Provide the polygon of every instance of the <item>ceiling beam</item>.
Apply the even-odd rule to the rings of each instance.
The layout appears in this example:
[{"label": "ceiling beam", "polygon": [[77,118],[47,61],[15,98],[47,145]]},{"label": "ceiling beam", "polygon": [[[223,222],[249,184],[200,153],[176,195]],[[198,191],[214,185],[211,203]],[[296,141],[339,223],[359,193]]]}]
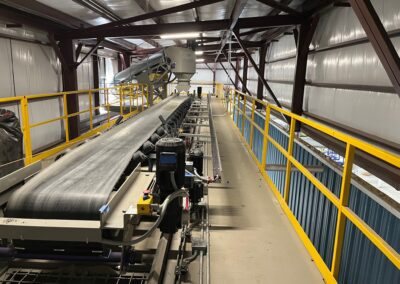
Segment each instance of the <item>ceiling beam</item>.
[{"label": "ceiling beam", "polygon": [[[276,33],[274,32],[280,28],[272,28],[264,33],[260,36],[262,40],[268,39],[268,37],[267,35],[271,33]],[[282,12],[278,9],[273,9],[266,15],[269,16],[275,16],[280,14]],[[281,0],[281,4],[286,6],[290,5],[293,0]],[[314,0],[311,1],[315,2]]]},{"label": "ceiling beam", "polygon": [[86,29],[85,31],[92,31],[90,32],[105,30],[119,26],[135,22],[142,21],[155,18],[158,18],[165,15],[181,12],[186,10],[219,2],[223,0],[201,0],[203,1],[198,1],[185,4],[176,6],[169,8],[148,13],[128,18],[97,26]]},{"label": "ceiling beam", "polygon": [[[45,5],[35,0],[25,1],[27,0],[0,0],[0,18],[3,20],[9,21],[13,23],[18,23],[45,31],[53,34],[66,32],[70,27],[89,27],[89,24],[81,20]],[[102,42],[102,46],[109,48],[116,51],[127,51],[136,48],[136,46],[121,39],[114,39],[116,43],[106,40]]]},{"label": "ceiling beam", "polygon": [[[134,26],[125,26],[98,31],[79,30],[75,30],[72,32],[58,34],[57,38],[69,38],[76,39],[106,37],[119,37],[142,36],[151,35],[156,36],[174,31],[174,33],[193,32],[219,31],[229,29],[231,23],[230,20],[210,20],[212,21],[189,22],[185,22],[161,24]],[[284,15],[278,15],[276,16],[245,18],[239,19],[236,26],[239,29],[244,28],[267,27],[290,26],[300,24],[304,21],[299,17]]]},{"label": "ceiling beam", "polygon": [[[93,52],[97,50],[101,43],[104,39],[105,38],[102,38],[98,39],[96,44],[91,48],[89,52],[85,54],[85,55],[80,61],[76,63],[74,67],[76,68],[83,63],[86,59],[87,58],[93,54]],[[75,58],[78,59],[78,57]]]},{"label": "ceiling beam", "polygon": [[63,25],[55,22],[49,19],[45,19],[39,16],[33,15],[25,11],[22,11],[15,8],[9,7],[5,5],[0,5],[0,18],[4,21],[10,21],[11,23],[24,25],[50,32],[55,32],[61,30],[65,31],[68,28]]},{"label": "ceiling beam", "polygon": [[270,6],[270,7],[281,11],[292,15],[296,15],[300,16],[301,14],[301,13],[294,9],[286,5],[281,3],[274,0],[257,0],[257,1],[267,5]]},{"label": "ceiling beam", "polygon": [[[90,26],[79,19],[74,17],[63,12],[41,3],[35,0],[28,0],[30,1],[22,0],[0,0],[0,4],[3,4],[7,6],[29,14],[33,18],[36,16],[42,18],[48,19],[63,26],[74,28],[86,27]],[[1,15],[2,20],[4,15]]]},{"label": "ceiling beam", "polygon": [[[147,13],[152,13],[156,12],[156,11],[148,0],[135,0],[135,1],[143,11],[145,15]],[[161,17],[157,17],[152,19],[151,20],[157,24],[163,24],[164,22],[162,18]],[[152,41],[156,43],[156,45],[152,44],[154,47],[158,48],[159,46],[159,45],[156,41],[152,40]],[[179,45],[179,41],[174,40],[175,44]],[[144,39],[143,36],[142,39]]]},{"label": "ceiling beam", "polygon": [[228,40],[231,35],[232,30],[234,29],[241,14],[244,8],[247,3],[247,0],[235,0],[235,5],[231,14],[230,19],[230,25],[228,31],[225,32],[222,38],[220,48],[215,58],[216,62]]},{"label": "ceiling beam", "polygon": [[[218,52],[220,48],[220,44],[211,44],[213,45],[208,45],[198,46],[196,49],[196,50],[201,51],[214,51]],[[232,49],[240,49],[240,45],[236,43],[232,43]]]},{"label": "ceiling beam", "polygon": [[[83,6],[94,12],[98,14],[104,18],[110,20],[111,22],[123,19],[116,14],[112,11],[102,5],[101,5],[95,1],[91,0],[72,0],[75,2],[82,6]],[[136,48],[137,46],[131,43],[121,39],[117,39],[117,42],[122,45],[126,47],[126,45],[132,45]],[[151,40],[146,40],[145,38],[145,41],[154,46],[157,47],[158,43],[155,42]]]},{"label": "ceiling beam", "polygon": [[261,74],[261,73],[254,60],[251,56],[251,55],[246,48],[242,42],[238,33],[234,29],[233,33],[237,40],[239,44],[242,48],[246,56],[246,57],[250,62],[254,69],[258,75],[258,77],[262,82],[264,86],[268,91],[270,95],[271,96],[278,107],[282,107],[282,106],[272,90],[267,82],[264,77],[264,74]]},{"label": "ceiling beam", "polygon": [[246,36],[256,34],[254,33],[265,32],[266,30],[270,30],[270,28],[259,28],[255,29],[252,29],[252,30],[240,33],[240,36]]}]

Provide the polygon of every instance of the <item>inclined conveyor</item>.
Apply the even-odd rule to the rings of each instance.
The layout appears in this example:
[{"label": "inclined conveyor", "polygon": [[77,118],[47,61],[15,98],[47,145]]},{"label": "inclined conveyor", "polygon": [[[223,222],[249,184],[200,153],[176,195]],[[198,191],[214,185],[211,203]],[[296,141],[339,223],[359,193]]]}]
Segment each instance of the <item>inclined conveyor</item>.
[{"label": "inclined conveyor", "polygon": [[98,220],[100,215],[100,208],[107,203],[113,191],[117,190],[116,186],[135,153],[161,125],[160,116],[168,120],[181,106],[189,104],[189,97],[172,96],[136,116],[104,133],[99,137],[84,144],[43,170],[13,194],[8,202],[5,213],[6,217],[23,218],[51,219],[86,220]]}]

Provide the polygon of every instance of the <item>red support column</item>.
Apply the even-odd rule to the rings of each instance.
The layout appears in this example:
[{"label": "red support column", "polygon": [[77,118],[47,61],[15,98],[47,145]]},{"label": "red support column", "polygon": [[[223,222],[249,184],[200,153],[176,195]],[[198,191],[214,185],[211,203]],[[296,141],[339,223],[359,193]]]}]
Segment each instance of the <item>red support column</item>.
[{"label": "red support column", "polygon": [[[62,64],[63,91],[74,91],[78,89],[77,80],[77,74],[75,66],[75,50],[73,42],[71,39],[64,39],[60,41],[59,47],[61,55],[64,59],[64,64]],[[73,139],[79,136],[79,116],[73,116],[68,119],[69,131],[69,138]],[[67,95],[67,108],[69,114],[79,112],[79,102],[78,95]]]}]

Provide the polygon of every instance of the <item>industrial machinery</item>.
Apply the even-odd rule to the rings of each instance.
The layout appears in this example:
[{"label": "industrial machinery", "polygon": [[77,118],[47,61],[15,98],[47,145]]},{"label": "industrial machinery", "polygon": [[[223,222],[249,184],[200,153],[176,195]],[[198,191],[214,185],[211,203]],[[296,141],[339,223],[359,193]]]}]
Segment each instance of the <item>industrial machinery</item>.
[{"label": "industrial machinery", "polygon": [[[126,69],[118,73],[114,77],[114,83],[117,84],[131,82],[136,82],[146,84],[148,85],[151,96],[149,96],[149,103],[152,104],[153,97],[159,97],[163,99],[167,97],[167,84],[177,79],[177,92],[188,92],[190,88],[190,79],[194,74],[196,70],[196,59],[194,51],[188,48],[172,46],[166,48],[160,52],[152,55],[138,63],[135,63]],[[172,79],[172,75],[176,76]]]},{"label": "industrial machinery", "polygon": [[[199,257],[206,257],[208,249],[208,240],[204,233],[207,228],[207,185],[211,182],[217,182],[220,177],[219,159],[212,159],[213,155],[219,156],[212,120],[209,98],[201,100],[188,96],[173,95],[147,110],[74,149],[32,177],[30,173],[22,179],[25,184],[14,190],[3,209],[4,217],[0,218],[0,260],[7,263],[0,280],[0,284],[19,277],[23,268],[36,269],[33,274],[41,281],[24,283],[45,283],[57,276],[60,282],[77,283],[86,283],[85,276],[106,283],[116,283],[115,279],[126,280],[130,283],[173,283],[164,278],[166,269],[172,268],[173,272],[168,274],[178,284],[190,271],[189,264]],[[15,176],[24,174],[16,172],[0,180],[1,184],[14,186],[10,181],[18,181]],[[149,240],[156,241],[156,249],[149,244]],[[211,177],[203,177],[207,172],[215,172]],[[207,274],[201,270],[201,277]]]}]

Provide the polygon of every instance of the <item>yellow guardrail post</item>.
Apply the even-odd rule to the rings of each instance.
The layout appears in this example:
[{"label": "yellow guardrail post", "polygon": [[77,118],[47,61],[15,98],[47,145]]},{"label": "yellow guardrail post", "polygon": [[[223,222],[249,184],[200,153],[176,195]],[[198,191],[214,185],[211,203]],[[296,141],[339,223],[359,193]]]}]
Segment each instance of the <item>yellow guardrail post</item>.
[{"label": "yellow guardrail post", "polygon": [[345,230],[346,218],[341,209],[348,206],[350,192],[352,172],[353,165],[355,152],[355,148],[348,142],[346,146],[345,162],[343,172],[341,188],[340,195],[340,201],[338,209],[337,218],[335,238],[334,243],[334,247],[332,263],[332,271],[333,275],[337,280],[339,274],[341,255],[343,244],[344,234]]},{"label": "yellow guardrail post", "polygon": [[132,104],[134,103],[132,97],[134,92],[133,90],[133,86],[131,86],[133,85],[129,86],[129,95],[130,109],[129,113],[132,113]]},{"label": "yellow guardrail post", "polygon": [[[151,106],[150,105],[149,99],[150,100],[149,96],[152,96],[152,92],[150,95],[149,92],[149,87],[146,83],[146,88],[147,102],[147,107]],[[151,98],[151,101],[153,101],[153,98]]]},{"label": "yellow guardrail post", "polygon": [[65,93],[63,93],[63,113],[64,123],[65,133],[65,137],[67,144],[69,141],[69,126],[68,115],[67,98],[67,94]]},{"label": "yellow guardrail post", "polygon": [[232,93],[232,89],[229,94],[229,101],[230,115],[234,116],[233,115],[233,111],[234,95],[234,90]]},{"label": "yellow guardrail post", "polygon": [[232,93],[232,102],[231,111],[232,119],[234,119],[234,114],[236,110],[235,109],[236,100],[235,89]]},{"label": "yellow guardrail post", "polygon": [[119,92],[120,108],[120,115],[121,115],[125,114],[123,112],[123,90],[122,88],[124,87],[120,86],[119,88]]},{"label": "yellow guardrail post", "polygon": [[137,87],[137,85],[135,89],[134,97],[136,100],[136,111],[139,112],[139,93]]},{"label": "yellow guardrail post", "polygon": [[243,100],[242,117],[242,127],[241,129],[242,133],[243,138],[244,136],[245,124],[246,120],[247,104],[246,106],[247,101],[247,97],[244,97]]},{"label": "yellow guardrail post", "polygon": [[271,110],[269,104],[266,107],[265,123],[264,127],[263,140],[262,161],[261,160],[262,173],[264,173],[266,169],[267,158],[268,148],[268,136],[269,132],[270,114]]},{"label": "yellow guardrail post", "polygon": [[255,112],[256,102],[253,98],[252,103],[252,107],[251,118],[250,139],[250,147],[252,150],[253,152],[253,146],[254,134]]},{"label": "yellow guardrail post", "polygon": [[105,89],[106,93],[105,91],[105,97],[107,112],[107,121],[109,124],[110,120],[110,115],[111,117],[110,111],[109,96],[109,89],[107,88]]},{"label": "yellow guardrail post", "polygon": [[23,135],[23,139],[25,150],[25,166],[26,166],[32,163],[32,143],[30,135],[30,128],[28,102],[28,98],[25,96],[23,96],[20,102],[21,103],[22,123],[23,127],[22,128]]},{"label": "yellow guardrail post", "polygon": [[[141,111],[145,110],[144,109],[144,93],[142,90],[141,95]],[[138,89],[139,91],[139,86]]]},{"label": "yellow guardrail post", "polygon": [[[288,203],[290,187],[292,165],[289,159],[287,159],[286,170],[285,184],[284,191],[284,199],[286,203]],[[291,118],[288,145],[288,155],[292,157],[294,145],[295,132],[296,120],[293,118]]]},{"label": "yellow guardrail post", "polygon": [[88,92],[89,98],[89,114],[90,128],[92,131],[93,127],[93,117],[92,102],[92,92],[90,91]]},{"label": "yellow guardrail post", "polygon": [[240,98],[237,92],[235,92],[236,99],[235,106],[236,116],[237,124],[238,126],[239,114],[239,104]]}]

